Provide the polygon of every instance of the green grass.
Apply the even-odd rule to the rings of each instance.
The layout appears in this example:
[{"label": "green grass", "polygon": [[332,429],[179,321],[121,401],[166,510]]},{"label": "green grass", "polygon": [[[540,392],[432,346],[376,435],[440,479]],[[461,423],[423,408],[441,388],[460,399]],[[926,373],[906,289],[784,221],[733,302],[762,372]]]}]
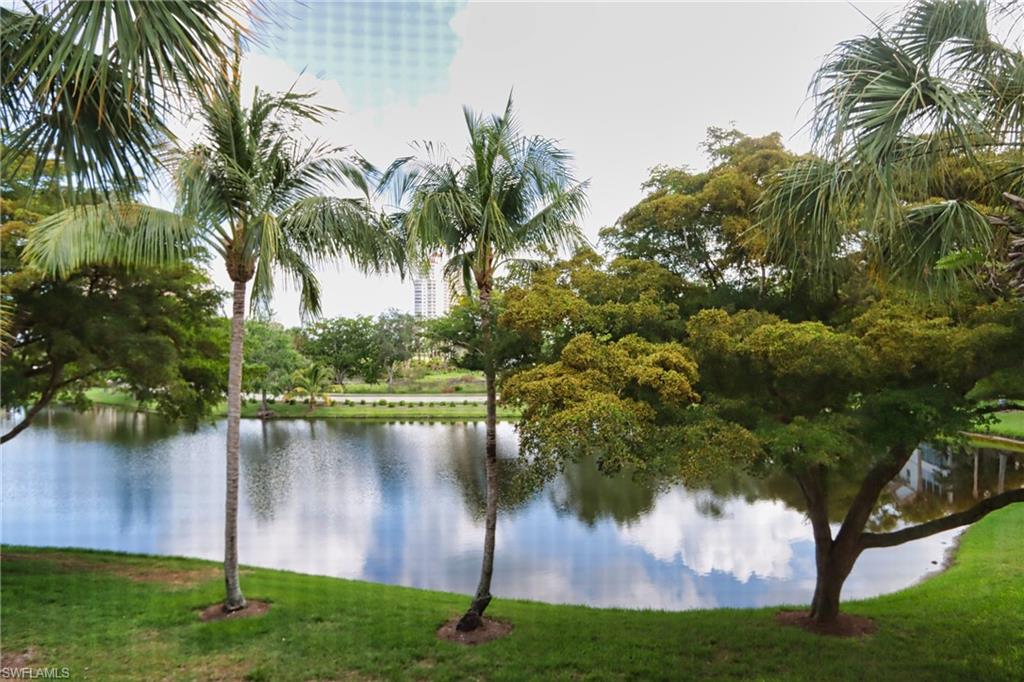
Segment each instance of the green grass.
[{"label": "green grass", "polygon": [[372,679],[503,680],[555,679],[960,680],[1021,680],[1024,671],[1024,504],[991,514],[965,533],[955,565],[944,573],[899,593],[845,605],[847,611],[876,618],[878,632],[862,639],[832,639],[775,624],[777,608],[697,611],[679,613],[594,609],[497,599],[488,613],[513,624],[511,636],[485,645],[467,647],[435,639],[435,628],[467,605],[463,596],[258,569],[245,570],[242,581],[248,596],[272,602],[271,612],[257,619],[201,623],[196,610],[220,600],[223,588],[214,563],[84,552],[5,548],[2,564],[2,615],[5,653],[33,650],[32,666],[68,666],[74,679],[239,679],[262,680]]},{"label": "green grass", "polygon": [[1013,410],[1009,411],[998,412],[993,415],[997,420],[994,424],[990,425],[988,429],[993,434],[1020,439],[1024,439],[1024,410]]},{"label": "green grass", "polygon": [[[360,404],[358,395],[346,398],[354,404],[346,405],[344,399],[335,400],[332,406],[317,405],[311,412],[308,405],[298,402],[294,404],[279,401],[268,406],[277,418],[322,418],[384,420],[483,420],[486,416],[486,406],[482,403],[463,404],[463,398],[453,395],[450,401],[442,403],[397,404],[381,405],[372,403]],[[86,396],[95,404],[135,410],[147,408],[122,392],[98,388],[86,390]],[[260,404],[249,401],[242,408],[242,418],[257,418]],[[514,409],[498,407],[498,418],[502,420],[513,420],[518,418],[519,412]],[[215,417],[224,417],[227,411],[222,403],[214,412]]]},{"label": "green grass", "polygon": [[390,390],[386,383],[371,383],[354,382],[344,385],[344,393],[351,394],[384,393],[411,394],[427,394],[450,393],[481,394],[486,390],[483,373],[456,369],[426,372],[421,376],[411,378],[397,377]]}]

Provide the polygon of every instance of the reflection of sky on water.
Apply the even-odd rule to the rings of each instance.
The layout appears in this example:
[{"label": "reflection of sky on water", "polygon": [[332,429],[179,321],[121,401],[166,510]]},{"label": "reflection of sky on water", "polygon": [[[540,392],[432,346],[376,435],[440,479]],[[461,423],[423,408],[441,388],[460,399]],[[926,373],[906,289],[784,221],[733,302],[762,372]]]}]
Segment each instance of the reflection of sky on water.
[{"label": "reflection of sky on water", "polygon": [[[464,593],[475,588],[482,540],[482,424],[370,424],[318,421],[245,422],[243,426],[243,478],[240,541],[242,563]],[[500,515],[494,591],[500,596],[596,605],[677,609],[807,602],[814,588],[813,546],[804,516],[778,499],[724,498],[674,487],[653,497],[629,482],[609,482],[580,469]],[[72,546],[219,559],[222,551],[224,456],[223,424],[188,433],[175,432],[155,418],[101,409],[84,416],[55,411],[5,447],[3,457],[3,543]],[[843,592],[848,599],[904,588],[935,567],[955,532],[863,555]],[[512,457],[516,433],[510,425],[500,426],[499,441],[503,457]]]}]

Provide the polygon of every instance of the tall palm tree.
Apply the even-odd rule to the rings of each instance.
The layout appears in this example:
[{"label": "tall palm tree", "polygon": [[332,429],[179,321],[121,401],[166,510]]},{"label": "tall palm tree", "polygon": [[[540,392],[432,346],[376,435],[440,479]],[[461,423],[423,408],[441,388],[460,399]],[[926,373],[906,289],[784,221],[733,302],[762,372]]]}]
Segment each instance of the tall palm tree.
[{"label": "tall palm tree", "polygon": [[[767,189],[760,209],[776,260],[793,272],[806,276],[818,287],[831,288],[847,263],[840,256],[857,250],[874,272],[911,276],[928,284],[954,284],[966,265],[980,265],[994,255],[1005,260],[1010,237],[1000,216],[1010,198],[1001,192],[1024,193],[1024,59],[1019,45],[999,40],[1000,26],[1017,27],[1024,18],[1024,6],[1016,3],[990,3],[984,0],[919,0],[876,26],[877,32],[840,43],[814,76],[811,87],[814,109],[810,128],[817,155],[784,171]],[[973,186],[964,188],[963,177],[974,177]]]},{"label": "tall palm tree", "polygon": [[585,184],[574,180],[569,165],[572,158],[551,139],[523,136],[514,117],[511,96],[503,113],[486,118],[464,109],[469,144],[464,159],[450,158],[428,143],[424,159],[399,159],[385,174],[381,186],[395,188],[398,196],[407,198],[407,208],[397,216],[418,257],[441,253],[447,258],[443,271],[450,281],[461,281],[465,291],[479,306],[480,351],[484,362],[487,399],[485,458],[487,485],[484,550],[479,584],[469,609],[457,625],[460,630],[474,630],[482,624],[482,616],[490,601],[498,501],[498,472],[496,454],[496,361],[493,344],[495,317],[492,302],[496,272],[511,261],[526,259],[542,250],[578,244],[583,239],[575,222],[586,208]]},{"label": "tall palm tree", "polygon": [[[111,202],[70,208],[40,223],[31,235],[25,252],[31,263],[52,274],[63,275],[87,263],[116,263],[128,266],[157,265],[179,261],[201,250],[220,256],[233,283],[227,416],[225,550],[226,610],[237,610],[245,606],[238,575],[237,528],[239,471],[239,438],[245,309],[249,281],[254,306],[270,301],[275,269],[287,275],[300,286],[304,314],[319,314],[320,291],[313,267],[331,258],[346,257],[367,271],[386,269],[398,263],[405,246],[378,229],[371,215],[361,169],[342,157],[341,150],[298,138],[295,126],[304,121],[321,122],[329,110],[311,103],[309,94],[268,94],[256,88],[250,106],[242,106],[237,53],[232,68],[225,68],[200,106],[204,127],[201,141],[188,148],[174,151],[168,161],[177,188],[178,210],[171,212],[139,204]],[[361,199],[339,199],[322,192],[343,182],[352,182],[365,191]]]},{"label": "tall palm tree", "polygon": [[243,0],[200,0],[193,2],[152,2],[145,0],[25,2],[23,12],[0,7],[0,60],[4,65],[0,89],[0,118],[6,135],[2,164],[4,177],[28,159],[35,159],[35,181],[42,177],[45,163],[55,161],[63,169],[69,188],[132,193],[140,188],[153,168],[158,147],[169,134],[164,124],[168,114],[187,97],[204,93],[227,54],[225,47],[232,32],[244,30],[243,23],[251,5]]}]

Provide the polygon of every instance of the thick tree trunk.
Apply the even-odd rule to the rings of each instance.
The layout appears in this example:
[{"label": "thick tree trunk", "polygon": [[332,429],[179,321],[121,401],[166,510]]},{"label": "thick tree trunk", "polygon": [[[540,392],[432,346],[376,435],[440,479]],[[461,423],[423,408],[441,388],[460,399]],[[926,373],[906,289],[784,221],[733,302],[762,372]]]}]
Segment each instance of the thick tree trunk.
[{"label": "thick tree trunk", "polygon": [[225,557],[224,566],[226,593],[225,608],[228,612],[245,608],[246,601],[240,589],[237,538],[238,507],[239,503],[240,437],[241,396],[246,288],[246,281],[234,281],[229,362],[226,463],[225,546]]},{"label": "thick tree trunk", "polygon": [[459,631],[470,631],[482,626],[482,616],[492,599],[491,588],[493,570],[498,501],[498,478],[496,452],[496,374],[491,353],[492,339],[491,328],[490,291],[481,287],[480,297],[482,330],[482,347],[485,358],[485,371],[487,398],[486,403],[487,414],[486,419],[485,454],[486,486],[485,536],[484,547],[480,578],[474,598],[468,610],[456,626]]},{"label": "thick tree trunk", "polygon": [[810,609],[810,615],[813,620],[822,624],[834,622],[838,618],[840,611],[841,590],[851,570],[859,552],[856,548],[844,548],[832,543],[827,548],[815,548],[818,555],[816,586]]}]

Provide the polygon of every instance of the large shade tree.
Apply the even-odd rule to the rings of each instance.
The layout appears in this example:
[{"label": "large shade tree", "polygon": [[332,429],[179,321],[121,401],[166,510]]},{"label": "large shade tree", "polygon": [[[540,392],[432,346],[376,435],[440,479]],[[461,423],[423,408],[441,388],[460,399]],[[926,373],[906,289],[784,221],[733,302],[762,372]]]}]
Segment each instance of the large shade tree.
[{"label": "large shade tree", "polygon": [[344,256],[366,269],[386,268],[403,254],[371,220],[366,198],[346,200],[326,193],[346,182],[361,183],[362,172],[343,157],[340,150],[299,136],[297,126],[304,122],[321,122],[330,111],[313,103],[309,94],[269,94],[256,88],[247,107],[242,100],[237,53],[233,65],[225,67],[199,106],[204,131],[195,145],[172,152],[169,162],[178,194],[177,211],[171,212],[135,203],[107,203],[71,208],[41,222],[32,233],[26,251],[31,261],[45,272],[61,276],[86,263],[116,263],[131,267],[175,263],[201,249],[220,257],[233,284],[228,384],[225,544],[226,610],[242,609],[246,603],[239,585],[237,539],[239,444],[245,309],[250,281],[253,305],[267,305],[273,292],[275,270],[285,274],[300,287],[303,312],[316,315],[320,308],[320,291],[314,270],[317,264]]},{"label": "large shade tree", "polygon": [[7,409],[23,409],[20,420],[0,436],[0,443],[8,442],[29,427],[37,415],[57,399],[86,405],[86,389],[112,381],[132,392],[138,400],[153,403],[163,414],[195,423],[222,400],[226,366],[227,329],[218,313],[223,296],[194,265],[186,264],[170,268],[145,268],[130,272],[119,266],[84,266],[57,282],[25,264],[21,258],[29,235],[37,222],[60,210],[63,191],[46,176],[36,183],[29,162],[18,172],[4,178],[0,192],[0,307],[3,341],[0,345],[0,404]]},{"label": "large shade tree", "polygon": [[931,519],[889,532],[877,532],[878,501],[891,480],[904,468],[919,443],[938,439],[959,440],[961,432],[985,422],[970,394],[981,381],[1020,366],[1020,348],[1024,340],[1024,310],[1019,302],[966,300],[954,306],[890,297],[847,298],[828,318],[794,322],[764,310],[748,309],[732,313],[712,307],[687,315],[685,329],[676,340],[657,341],[657,324],[637,326],[638,332],[600,325],[600,299],[579,288],[570,292],[582,314],[567,316],[560,301],[548,315],[546,276],[540,276],[537,290],[514,295],[502,320],[529,335],[558,339],[584,322],[594,330],[581,331],[555,350],[551,360],[505,379],[502,398],[524,407],[520,430],[523,453],[538,476],[550,477],[577,460],[592,457],[606,474],[627,470],[654,480],[701,484],[726,471],[741,469],[762,474],[783,473],[796,482],[812,525],[818,579],[809,615],[825,627],[837,620],[843,583],[863,551],[893,546],[971,523],[1001,506],[1024,501],[1024,490],[1007,490],[952,513],[941,510]]},{"label": "large shade tree", "polygon": [[395,190],[396,204],[404,208],[391,215],[402,226],[420,259],[439,252],[445,258],[444,273],[454,283],[458,282],[476,307],[479,324],[479,351],[485,376],[487,400],[485,455],[487,486],[484,551],[478,588],[467,612],[456,626],[461,630],[474,630],[482,624],[482,616],[492,598],[491,587],[498,502],[498,470],[496,448],[497,370],[493,345],[495,320],[492,302],[497,272],[504,266],[542,252],[577,243],[582,239],[576,223],[586,207],[585,184],[574,179],[570,166],[571,156],[552,139],[523,135],[514,116],[511,97],[500,115],[483,116],[464,110],[469,143],[464,158],[453,158],[426,144],[422,158],[398,160],[386,173],[380,187]]}]

